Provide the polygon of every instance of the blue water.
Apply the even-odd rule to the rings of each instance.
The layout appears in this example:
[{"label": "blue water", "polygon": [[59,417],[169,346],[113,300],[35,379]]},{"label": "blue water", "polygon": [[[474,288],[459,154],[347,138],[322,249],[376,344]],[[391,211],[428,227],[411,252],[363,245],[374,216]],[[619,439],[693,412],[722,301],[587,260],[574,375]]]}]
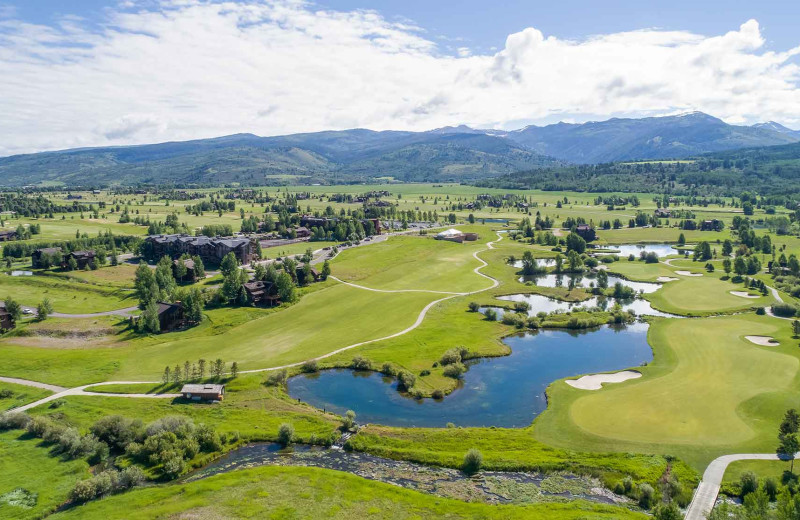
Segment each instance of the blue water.
[{"label": "blue water", "polygon": [[[671,255],[683,254],[677,249],[673,248],[671,244],[631,244],[627,245],[610,245],[590,251],[601,254],[617,254],[618,256],[627,258],[631,254],[638,258],[642,252],[648,253],[653,251],[659,258]],[[604,249],[610,250],[607,253]]]},{"label": "blue water", "polygon": [[[530,307],[527,313],[530,316],[535,316],[540,312],[550,313],[556,311],[570,311],[577,307],[588,309],[598,307],[603,310],[610,310],[615,303],[619,303],[623,311],[633,310],[637,316],[642,315],[665,317],[674,317],[676,316],[656,310],[652,307],[649,301],[643,299],[619,300],[603,297],[593,297],[580,302],[570,302],[549,298],[543,295],[531,294],[514,294],[516,295],[500,296],[496,299],[513,302],[527,302]],[[504,310],[497,307],[498,319],[502,318]]]},{"label": "blue water", "polygon": [[[532,275],[523,275],[518,280],[523,283],[529,282],[541,287],[588,288],[593,285],[597,286],[596,275],[576,274],[552,274]],[[608,274],[608,286],[613,287],[616,283],[620,283],[624,286],[629,287],[636,292],[651,293],[656,291],[661,288],[661,284],[657,283],[631,281],[613,274]]]},{"label": "blue water", "polygon": [[426,399],[418,401],[398,392],[396,381],[373,372],[358,372],[347,369],[327,370],[315,374],[295,376],[288,381],[288,391],[291,396],[328,411],[343,414],[348,410],[356,411],[358,423],[371,423],[391,426],[444,427],[449,421],[459,426],[525,427],[546,408],[545,390],[550,383],[561,378],[640,366],[652,360],[652,352],[646,340],[648,325],[643,322],[623,327],[604,326],[597,329],[580,331],[548,330],[508,337],[503,340],[513,350],[509,356],[472,361],[459,388],[441,400]]}]

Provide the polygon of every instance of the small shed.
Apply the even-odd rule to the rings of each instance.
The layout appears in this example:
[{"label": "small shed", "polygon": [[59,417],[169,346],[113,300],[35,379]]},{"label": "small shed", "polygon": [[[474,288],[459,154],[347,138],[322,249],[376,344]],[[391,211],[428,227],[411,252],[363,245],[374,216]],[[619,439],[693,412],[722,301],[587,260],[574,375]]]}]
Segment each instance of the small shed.
[{"label": "small shed", "polygon": [[187,384],[182,387],[181,392],[183,398],[195,401],[223,401],[225,390],[225,384]]}]

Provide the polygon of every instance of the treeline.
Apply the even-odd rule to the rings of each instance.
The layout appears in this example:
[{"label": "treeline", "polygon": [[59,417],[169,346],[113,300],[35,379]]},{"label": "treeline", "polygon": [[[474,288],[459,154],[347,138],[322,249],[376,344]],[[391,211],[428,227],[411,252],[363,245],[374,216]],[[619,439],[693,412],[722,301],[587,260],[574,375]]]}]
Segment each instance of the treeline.
[{"label": "treeline", "polygon": [[18,216],[35,218],[44,217],[53,218],[54,213],[66,213],[95,212],[94,205],[87,205],[79,203],[76,201],[70,204],[55,204],[52,200],[40,195],[28,195],[20,193],[0,193],[0,213],[11,212]]},{"label": "treeline", "polygon": [[681,196],[736,196],[744,190],[753,190],[763,195],[800,199],[800,145],[795,144],[783,146],[718,153],[688,161],[664,161],[628,162],[565,166],[520,172],[477,182],[477,186],[511,189],[538,189],[554,191],[618,192],[623,185],[628,192],[652,193],[666,193]]},{"label": "treeline", "polygon": [[100,233],[97,237],[91,237],[77,233],[78,237],[72,240],[41,242],[32,243],[28,242],[8,242],[3,247],[3,258],[11,258],[18,259],[28,257],[37,249],[50,248],[61,248],[65,254],[70,252],[93,249],[103,246],[107,251],[116,250],[124,252],[137,252],[143,239],[135,236],[117,236],[108,231]]}]

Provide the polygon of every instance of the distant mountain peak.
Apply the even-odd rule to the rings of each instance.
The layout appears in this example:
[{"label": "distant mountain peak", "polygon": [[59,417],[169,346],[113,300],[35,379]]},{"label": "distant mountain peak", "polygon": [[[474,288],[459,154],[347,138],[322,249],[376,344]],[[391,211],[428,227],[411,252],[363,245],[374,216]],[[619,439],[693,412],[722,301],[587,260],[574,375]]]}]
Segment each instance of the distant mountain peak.
[{"label": "distant mountain peak", "polygon": [[763,129],[770,130],[781,133],[786,134],[796,134],[800,133],[800,131],[796,131],[789,128],[777,122],[773,121],[769,121],[767,122],[763,122],[752,125],[753,128]]}]

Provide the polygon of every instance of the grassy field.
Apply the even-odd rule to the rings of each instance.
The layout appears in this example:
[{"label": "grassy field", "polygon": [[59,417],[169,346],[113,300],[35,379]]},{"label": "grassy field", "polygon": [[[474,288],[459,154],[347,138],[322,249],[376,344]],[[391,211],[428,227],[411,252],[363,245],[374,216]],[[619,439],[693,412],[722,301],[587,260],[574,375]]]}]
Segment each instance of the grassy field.
[{"label": "grassy field", "polygon": [[108,519],[193,518],[198,520],[224,518],[312,519],[322,517],[331,519],[376,518],[401,520],[422,518],[467,519],[527,519],[531,520],[624,519],[646,518],[646,516],[617,507],[594,505],[582,502],[571,504],[547,504],[524,506],[473,504],[432,496],[324,469],[281,467],[261,467],[219,475],[191,483],[136,490],[119,496],[112,497],[53,516],[53,518]]},{"label": "grassy field", "polygon": [[491,285],[490,281],[473,273],[473,269],[482,265],[471,254],[486,248],[485,242],[497,238],[487,227],[475,226],[463,230],[477,229],[481,235],[479,241],[460,244],[446,241],[436,241],[431,237],[407,236],[394,237],[387,241],[373,246],[345,250],[333,261],[332,266],[335,275],[343,280],[365,285],[369,287],[388,290],[409,289],[422,289],[436,291],[465,292],[478,290]]},{"label": "grassy field", "polygon": [[772,294],[752,299],[733,295],[730,291],[741,291],[743,286],[722,280],[712,274],[706,273],[699,277],[687,277],[673,272],[672,277],[679,279],[666,283],[662,289],[645,296],[655,308],[670,313],[684,315],[699,315],[720,313],[766,306],[774,301]]},{"label": "grassy field", "polygon": [[136,304],[133,293],[117,288],[72,281],[54,275],[36,275],[28,277],[16,277],[0,274],[0,299],[9,297],[24,305],[34,307],[40,303],[43,299],[48,298],[56,312],[71,313],[92,313],[113,310],[128,307]]},{"label": "grassy field", "polygon": [[[661,311],[698,316],[738,312],[735,316],[653,321],[649,335],[655,361],[640,369],[644,377],[591,392],[578,390],[556,380],[548,389],[549,408],[527,428],[393,428],[370,425],[351,440],[353,448],[390,457],[458,467],[467,448],[480,448],[487,468],[598,473],[611,486],[626,475],[654,483],[669,466],[665,454],[681,457],[671,468],[689,488],[710,459],[729,452],[774,452],[777,424],[786,408],[797,407],[800,362],[789,322],[752,314],[751,308],[771,304],[772,296],[749,299],[730,294],[743,286],[722,279],[721,260],[715,260],[716,273],[705,273],[704,264],[674,256],[671,265],[622,260],[609,265],[610,271],[634,280],[653,281],[662,276],[678,278],[646,297]],[[456,185],[410,184],[290,187],[288,191],[312,194],[300,202],[299,212],[359,210],[362,204],[329,202],[328,195],[386,189],[399,210],[455,212],[461,229],[478,232],[480,241],[457,244],[411,234],[343,251],[332,263],[334,277],[382,291],[415,290],[466,292],[485,290],[492,283],[472,271],[481,264],[472,253],[490,263],[480,271],[499,280],[501,286],[475,294],[454,297],[433,306],[420,326],[408,334],[354,348],[320,362],[320,367],[347,366],[356,354],[418,374],[416,388],[429,395],[434,389],[453,390],[458,383],[432,364],[449,348],[462,346],[483,357],[507,354],[502,338],[514,329],[466,310],[469,303],[503,305],[496,296],[531,292],[578,302],[590,297],[588,290],[524,285],[506,259],[530,250],[539,258],[555,256],[553,249],[502,238],[493,250],[483,251],[503,224],[464,224],[470,212],[477,220],[551,217],[558,228],[568,216],[593,221],[633,218],[639,210],[650,214],[657,206],[653,195],[637,194],[642,206],[610,211],[587,193],[498,190]],[[278,309],[228,308],[207,309],[202,324],[188,330],[147,337],[133,334],[119,318],[25,320],[16,332],[0,337],[1,374],[69,386],[112,380],[160,380],[164,367],[204,358],[237,361],[241,370],[256,369],[303,361],[349,345],[394,334],[413,324],[423,307],[445,295],[367,291],[330,281],[305,288],[298,303]],[[66,518],[127,517],[223,518],[233,516],[289,518],[373,516],[383,518],[640,518],[636,514],[578,503],[522,507],[490,506],[450,501],[326,471],[297,468],[257,468],[193,483],[146,488],[61,513]],[[184,415],[252,440],[275,440],[280,423],[292,422],[300,439],[330,437],[340,419],[289,398],[284,389],[264,386],[265,373],[242,375],[229,383],[225,401],[217,405],[188,404],[168,399],[70,396],[60,408],[39,407],[31,413],[52,415],[85,431],[97,418],[116,413],[147,422],[166,415]],[[0,274],[0,299],[9,296],[30,307],[49,297],[58,313],[93,313],[136,305],[131,293],[135,265],[124,264],[93,271],[40,273],[23,279]],[[33,486],[45,486],[44,476],[29,476],[18,460],[36,460],[36,467],[60,476],[34,509],[18,514],[34,516],[60,502],[77,475],[87,475],[85,463],[63,463],[47,455],[47,450],[12,433],[0,435],[0,496],[12,482],[30,480]],[[238,232],[243,208],[245,215],[264,215],[265,206],[236,200],[236,211],[190,215],[184,209],[196,201],[164,201],[155,196],[84,193],[83,203],[106,202],[157,222],[173,212],[192,230],[211,224],[227,224]],[[731,234],[730,223],[740,209],[710,205],[690,207],[698,219],[717,218],[727,224],[723,232],[680,231],[676,226],[598,230],[598,244],[675,242],[682,233],[690,245],[706,239],[716,251]],[[99,232],[143,235],[147,227],[117,222],[119,214],[103,211],[105,218],[88,219],[72,213],[50,219],[10,219],[6,227],[35,222],[43,228],[31,241],[74,238],[76,230],[94,237]],[[528,210],[489,207],[459,211],[451,207],[485,194],[523,194],[533,206]],[[781,463],[737,463],[727,472],[726,482],[750,468],[763,477],[779,473]],[[0,384],[16,393],[0,403],[1,410],[47,395],[44,391]],[[319,241],[265,249],[266,257],[293,255],[332,244]],[[149,384],[103,386],[92,390],[106,392],[173,392],[176,388]],[[800,254],[800,238],[770,234],[779,249]],[[745,340],[744,335],[769,335],[782,342],[779,347],[760,347]],[[678,269],[702,273],[700,277],[680,277]],[[217,276],[203,281],[205,287],[221,284]],[[51,193],[53,199],[65,200],[65,193]]]},{"label": "grassy field", "polygon": [[37,495],[36,504],[30,508],[9,505],[0,498],[0,517],[7,519],[36,519],[52,511],[67,499],[68,494],[76,481],[90,476],[87,463],[82,460],[64,461],[60,458],[51,456],[47,447],[41,446],[39,440],[30,438],[21,431],[0,432],[0,497],[19,488],[23,488],[29,492]]},{"label": "grassy field", "polygon": [[13,393],[10,397],[4,398],[0,398],[0,413],[7,410],[18,407],[43,398],[51,394],[50,391],[38,388],[10,383],[0,381],[0,391],[9,391]]}]

